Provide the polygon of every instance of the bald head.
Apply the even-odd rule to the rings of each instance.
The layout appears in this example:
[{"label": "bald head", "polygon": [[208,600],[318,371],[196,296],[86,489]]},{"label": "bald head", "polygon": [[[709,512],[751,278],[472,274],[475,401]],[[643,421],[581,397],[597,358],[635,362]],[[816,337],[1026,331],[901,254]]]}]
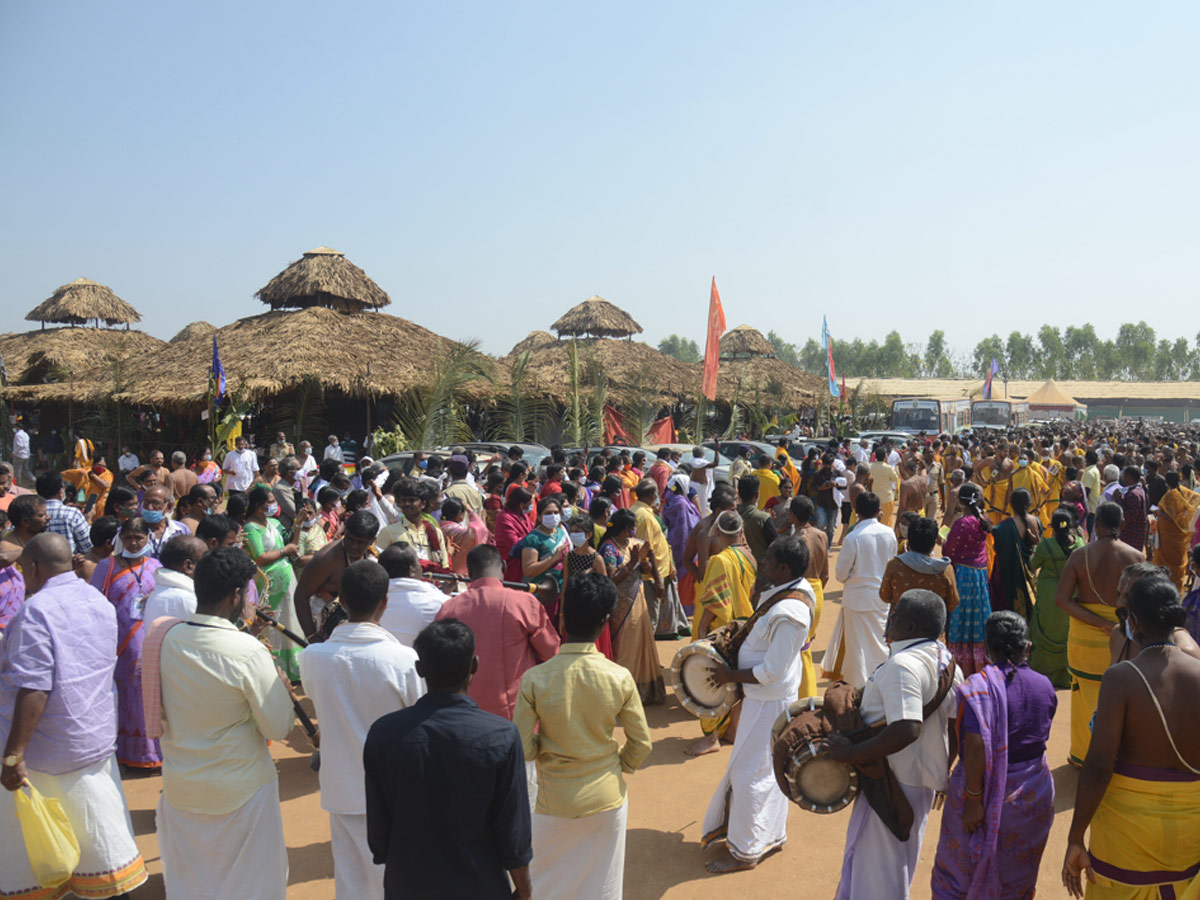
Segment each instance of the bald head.
[{"label": "bald head", "polygon": [[65,537],[51,532],[43,532],[30,539],[24,546],[20,560],[21,569],[24,576],[27,595],[32,595],[42,588],[49,579],[73,571],[73,566],[71,549]]}]

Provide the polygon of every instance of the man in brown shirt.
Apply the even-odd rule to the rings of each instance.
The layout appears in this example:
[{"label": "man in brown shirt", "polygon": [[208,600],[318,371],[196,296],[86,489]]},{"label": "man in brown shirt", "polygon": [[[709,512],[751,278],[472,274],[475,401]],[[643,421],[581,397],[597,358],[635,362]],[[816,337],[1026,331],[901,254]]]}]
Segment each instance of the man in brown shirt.
[{"label": "man in brown shirt", "polygon": [[944,481],[943,466],[937,459],[933,448],[928,448],[923,451],[924,474],[926,482],[924,505],[924,516],[937,521],[940,517],[940,509],[942,502],[942,493]]},{"label": "man in brown shirt", "polygon": [[880,599],[892,607],[906,591],[919,588],[933,592],[943,599],[946,605],[947,615],[959,605],[959,598],[952,566],[949,560],[931,556],[938,537],[938,525],[935,519],[918,517],[909,525],[907,538],[908,550],[889,561],[885,568],[880,587]]},{"label": "man in brown shirt", "polygon": [[198,482],[196,474],[186,467],[187,457],[183,451],[175,451],[171,454],[170,467],[163,483],[172,492],[174,504],[185,497]]},{"label": "man in brown shirt", "polygon": [[809,565],[804,577],[811,582],[818,582],[822,591],[829,578],[829,562],[828,541],[824,532],[812,523],[815,513],[815,506],[811,498],[804,496],[793,498],[790,505],[791,518],[795,528],[794,534],[804,542],[809,551]]}]

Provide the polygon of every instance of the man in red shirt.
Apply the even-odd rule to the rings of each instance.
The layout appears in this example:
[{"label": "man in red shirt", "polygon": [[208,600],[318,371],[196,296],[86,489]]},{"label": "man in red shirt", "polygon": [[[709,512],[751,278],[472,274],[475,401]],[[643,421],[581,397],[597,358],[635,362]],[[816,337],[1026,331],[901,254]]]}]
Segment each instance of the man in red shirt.
[{"label": "man in red shirt", "polygon": [[471,581],[468,589],[445,602],[435,619],[454,618],[468,625],[476,635],[479,666],[467,693],[482,709],[511,720],[523,674],[530,668],[555,656],[559,650],[560,638],[544,607],[532,594],[507,588],[502,585],[503,565],[499,551],[492,545],[478,545],[467,554],[467,570]]}]

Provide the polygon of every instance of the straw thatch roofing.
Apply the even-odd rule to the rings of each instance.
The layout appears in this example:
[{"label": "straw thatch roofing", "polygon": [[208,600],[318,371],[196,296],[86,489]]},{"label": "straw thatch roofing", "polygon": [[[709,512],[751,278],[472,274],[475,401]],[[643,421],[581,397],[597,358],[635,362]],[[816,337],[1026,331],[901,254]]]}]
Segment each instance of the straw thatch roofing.
[{"label": "straw thatch roofing", "polygon": [[[1077,400],[1080,405],[1110,401],[1200,401],[1200,381],[1175,382],[1077,381],[1055,382],[1059,389]],[[859,379],[859,384],[884,396],[895,397],[967,398],[978,399],[982,397],[982,382],[977,379]],[[1042,381],[1015,380],[1008,383],[1009,395],[1015,398],[1028,397],[1042,387]],[[993,384],[995,398],[1003,397],[1004,382],[997,378]]]},{"label": "straw thatch roofing", "polygon": [[550,327],[561,337],[567,336],[626,337],[643,332],[642,328],[630,315],[613,304],[598,296],[593,296],[572,308]]},{"label": "straw thatch roofing", "polygon": [[719,343],[719,354],[721,359],[733,359],[759,357],[776,357],[775,349],[759,331],[747,325],[740,325],[721,336]]},{"label": "straw thatch roofing", "polygon": [[511,349],[509,356],[515,356],[523,352],[535,350],[546,345],[555,343],[558,339],[546,331],[536,330],[531,332]]},{"label": "straw thatch roofing", "polygon": [[3,393],[12,400],[40,401],[45,400],[88,400],[101,399],[120,389],[135,373],[138,360],[146,353],[166,344],[142,331],[66,327],[0,335],[0,354],[3,358],[8,376],[8,386]]},{"label": "straw thatch roofing", "polygon": [[256,297],[273,309],[323,307],[344,312],[353,312],[370,308],[377,309],[390,304],[390,298],[362,269],[352,263],[339,251],[323,246],[304,253],[301,259],[293,262],[256,293]]},{"label": "straw thatch roofing", "polygon": [[142,321],[136,309],[121,299],[108,287],[86,278],[81,277],[60,287],[46,300],[24,316],[27,321],[80,325],[90,321],[104,321],[107,325],[128,324]]},{"label": "straw thatch roofing", "polygon": [[1032,407],[1074,408],[1080,405],[1075,399],[1060,389],[1053,379],[1049,379],[1039,388],[1028,396],[1028,401]]},{"label": "straw thatch roofing", "polygon": [[209,338],[216,330],[217,327],[206,321],[198,320],[187,325],[173,336],[168,342],[172,344],[177,344],[188,340],[194,337]]},{"label": "straw thatch roofing", "polygon": [[775,397],[785,406],[795,409],[814,406],[827,388],[826,380],[800,370],[774,357],[752,357],[720,361],[718,377],[718,399],[730,402],[736,392],[740,400],[753,403],[758,392]]},{"label": "straw thatch roofing", "polygon": [[[665,403],[672,403],[680,399],[694,398],[699,389],[701,371],[699,365],[686,363],[662,353],[642,342],[601,339],[576,339],[581,379],[586,379],[588,366],[595,366],[602,370],[607,380],[607,390],[610,401],[618,404],[652,398]],[[572,340],[561,340],[532,349],[527,370],[533,392],[565,403],[570,394],[570,371],[569,350]],[[508,356],[501,363],[511,363],[513,356]]]},{"label": "straw thatch roofing", "polygon": [[[214,331],[229,390],[258,401],[312,381],[351,396],[397,396],[432,379],[434,366],[456,343],[404,319],[377,312],[342,313],[318,306],[296,311],[278,310],[242,319]],[[144,360],[138,383],[119,396],[122,401],[139,405],[186,407],[203,400],[207,395],[212,354],[212,336],[195,336],[160,348]],[[484,397],[494,390],[488,383],[472,393]]]}]

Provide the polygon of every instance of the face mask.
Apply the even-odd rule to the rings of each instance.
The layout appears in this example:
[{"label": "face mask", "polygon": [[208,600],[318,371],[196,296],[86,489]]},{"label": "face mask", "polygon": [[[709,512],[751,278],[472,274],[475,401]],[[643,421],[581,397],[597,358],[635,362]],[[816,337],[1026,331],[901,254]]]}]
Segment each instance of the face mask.
[{"label": "face mask", "polygon": [[573,516],[575,512],[575,508],[571,506],[566,506],[563,511],[563,519],[568,522]]},{"label": "face mask", "polygon": [[148,555],[151,549],[149,542],[147,542],[140,551],[134,552],[127,549],[123,549],[122,554],[125,558],[132,559],[139,559]]},{"label": "face mask", "polygon": [[428,460],[422,459],[418,464],[418,468],[424,471],[428,469]]},{"label": "face mask", "polygon": [[1020,459],[1018,462],[1018,466],[1022,468],[1029,466],[1029,460],[1025,459]]},{"label": "face mask", "polygon": [[266,509],[267,517],[274,517],[278,516],[279,512],[279,506],[276,502],[276,504],[269,504]]},{"label": "face mask", "polygon": [[543,527],[550,529],[556,529],[561,523],[561,515],[547,513],[542,516],[541,520]]},{"label": "face mask", "polygon": [[160,510],[155,510],[143,509],[142,514],[143,520],[150,524],[156,524],[162,521],[165,517],[165,513]]},{"label": "face mask", "polygon": [[209,453],[205,453],[202,457],[204,461],[211,461],[212,457],[213,456]]},{"label": "face mask", "polygon": [[572,547],[577,549],[586,543],[586,534],[579,532],[571,532],[569,536]]},{"label": "face mask", "polygon": [[93,467],[93,472],[98,475],[103,474],[106,470],[106,465],[97,465]]},{"label": "face mask", "polygon": [[1130,626],[1128,617],[1126,617],[1124,625],[1124,631],[1126,636],[1129,641],[1133,641],[1135,640]]},{"label": "face mask", "polygon": [[534,509],[533,503],[529,503],[524,509],[526,514],[531,514]]}]

